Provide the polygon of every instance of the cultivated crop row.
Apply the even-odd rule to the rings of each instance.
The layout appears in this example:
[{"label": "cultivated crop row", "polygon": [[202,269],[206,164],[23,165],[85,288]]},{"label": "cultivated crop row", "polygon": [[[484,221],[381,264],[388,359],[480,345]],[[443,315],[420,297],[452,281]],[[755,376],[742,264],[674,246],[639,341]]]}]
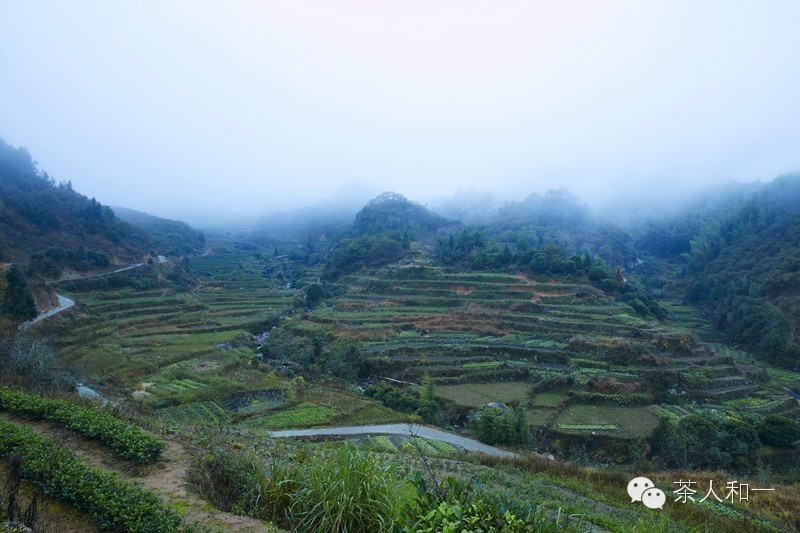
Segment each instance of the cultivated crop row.
[{"label": "cultivated crop row", "polygon": [[99,409],[80,406],[63,400],[47,399],[40,396],[0,387],[0,410],[23,416],[49,421],[77,432],[84,436],[97,439],[107,445],[120,457],[142,463],[153,462],[160,457],[167,445],[160,438]]},{"label": "cultivated crop row", "polygon": [[89,513],[103,530],[108,530],[149,533],[178,531],[182,521],[181,516],[173,510],[166,508],[160,498],[140,488],[120,480],[114,474],[89,467],[71,452],[61,447],[55,440],[41,437],[29,427],[13,424],[0,420],[0,457],[20,456],[21,460],[21,475],[26,480],[40,486],[44,493],[74,506]]}]

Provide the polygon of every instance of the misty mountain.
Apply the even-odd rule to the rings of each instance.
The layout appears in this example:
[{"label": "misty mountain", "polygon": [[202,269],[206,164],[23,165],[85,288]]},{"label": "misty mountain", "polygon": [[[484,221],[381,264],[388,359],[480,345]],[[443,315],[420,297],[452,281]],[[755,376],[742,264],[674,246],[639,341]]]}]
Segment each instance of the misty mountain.
[{"label": "misty mountain", "polygon": [[497,211],[504,204],[488,192],[472,190],[468,191],[460,191],[451,196],[437,199],[432,202],[437,213],[446,218],[459,221],[468,225],[475,225],[485,223],[490,218],[496,215]]},{"label": "misty mountain", "polygon": [[[691,240],[707,226],[726,217],[730,216],[744,205],[753,195],[764,187],[762,182],[744,183],[731,182],[727,184],[714,186],[678,203],[661,208],[651,204],[648,210],[650,216],[642,216],[638,221],[634,220],[629,221],[626,227],[637,234],[636,247],[663,259],[681,259],[681,254],[691,252]],[[655,211],[661,211],[662,215],[656,215]],[[669,214],[663,214],[664,210],[669,210]]]},{"label": "misty mountain", "polygon": [[139,259],[152,248],[145,232],[117,218],[110,208],[73,190],[70,182],[66,181],[57,184],[46,172],[39,170],[28,151],[22,147],[16,148],[0,139],[0,261],[18,262],[26,270],[48,277],[59,277],[62,268],[84,270],[116,264],[127,264]]},{"label": "misty mountain", "polygon": [[304,207],[286,212],[273,213],[259,219],[249,233],[248,240],[261,244],[280,245],[310,239],[315,242],[331,240],[338,234],[351,228],[357,208],[330,207],[323,205],[310,207]]},{"label": "misty mountain", "polygon": [[636,261],[632,237],[625,229],[595,216],[586,204],[566,189],[548,190],[544,195],[532,194],[520,201],[509,201],[483,217],[479,223],[467,224],[468,229],[481,232],[500,247],[508,246],[513,254],[518,248],[523,251],[557,245],[565,254],[597,255],[610,266],[626,267]]},{"label": "misty mountain", "polygon": [[341,233],[339,238],[332,245],[328,254],[325,269],[326,277],[331,278],[369,266],[378,266],[396,261],[409,253],[412,241],[431,241],[438,232],[445,232],[459,228],[460,224],[448,220],[434,213],[425,207],[395,192],[385,192],[370,201],[357,213],[350,229]]},{"label": "misty mountain", "polygon": [[498,217],[514,223],[518,228],[524,225],[551,226],[557,226],[565,228],[572,228],[589,224],[592,220],[592,215],[587,205],[581,202],[577,196],[565,189],[548,190],[544,195],[532,194],[522,201],[506,203],[498,212]]},{"label": "misty mountain", "polygon": [[193,228],[184,222],[157,217],[146,213],[122,207],[115,206],[111,208],[116,216],[129,223],[144,229],[158,254],[171,256],[188,255],[200,253],[205,249],[206,242],[204,234],[200,231]]},{"label": "misty mountain", "polygon": [[350,183],[339,188],[327,198],[313,205],[272,213],[262,217],[253,225],[248,237],[252,242],[274,245],[281,245],[296,241],[306,242],[309,238],[313,242],[324,242],[337,239],[340,233],[346,232],[352,228],[354,215],[371,199],[381,192],[371,185],[360,183]]},{"label": "misty mountain", "polygon": [[386,192],[369,201],[356,215],[354,226],[355,233],[359,235],[373,235],[388,232],[408,233],[411,239],[423,237],[451,224],[452,222],[428,209],[422,205],[409,200],[402,195],[394,192]]}]

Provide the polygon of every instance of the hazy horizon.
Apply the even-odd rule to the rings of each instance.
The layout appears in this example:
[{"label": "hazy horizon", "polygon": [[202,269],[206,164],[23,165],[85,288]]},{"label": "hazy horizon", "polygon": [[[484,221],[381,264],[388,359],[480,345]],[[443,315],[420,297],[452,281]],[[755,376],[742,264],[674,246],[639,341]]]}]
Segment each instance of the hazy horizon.
[{"label": "hazy horizon", "polygon": [[0,3],[0,138],[26,149],[55,180],[71,180],[75,189],[104,203],[186,220],[252,218],[317,203],[331,196],[354,200],[391,189],[423,204],[464,191],[488,191],[503,201],[565,187],[593,207],[621,195],[641,195],[656,199],[728,181],[765,181],[800,169],[800,100],[795,96],[800,76],[800,47],[794,35],[800,21],[800,4],[787,2],[650,2],[519,2],[359,3],[250,2],[214,3],[145,1],[132,3],[30,1]]}]

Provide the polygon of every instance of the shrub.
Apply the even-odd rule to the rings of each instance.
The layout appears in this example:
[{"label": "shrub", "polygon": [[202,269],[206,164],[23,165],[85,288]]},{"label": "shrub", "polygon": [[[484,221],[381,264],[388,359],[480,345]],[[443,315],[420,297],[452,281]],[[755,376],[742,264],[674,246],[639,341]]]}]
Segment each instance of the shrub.
[{"label": "shrub", "polygon": [[496,444],[525,445],[529,443],[529,424],[527,418],[527,401],[515,409],[502,410],[492,406],[484,406],[475,416],[475,423],[478,433],[478,439],[482,442],[492,445]]},{"label": "shrub", "polygon": [[291,467],[288,463],[279,462],[272,464],[265,463],[255,456],[244,452],[219,448],[215,448],[196,459],[188,473],[188,481],[199,494],[221,510],[271,520],[288,528],[289,522],[289,494],[293,487]]},{"label": "shrub", "polygon": [[47,338],[39,339],[28,336],[19,336],[12,342],[7,342],[0,340],[0,373],[22,378],[27,387],[39,390],[49,390],[67,388],[73,386],[76,381],[75,376],[63,366],[56,350]]},{"label": "shrub", "polygon": [[477,531],[514,533],[521,532],[551,531],[558,528],[556,523],[544,514],[542,509],[533,503],[512,498],[500,493],[486,491],[476,485],[471,487],[461,481],[451,477],[447,477],[431,487],[419,473],[414,480],[417,495],[406,508],[402,518],[401,531],[419,533]]},{"label": "shrub", "polygon": [[625,407],[630,406],[646,405],[650,403],[651,399],[648,395],[640,393],[625,393],[607,394],[595,392],[576,392],[572,397],[577,401],[592,404],[596,404],[607,405],[611,404]]},{"label": "shrub", "polygon": [[783,416],[773,414],[766,417],[762,423],[758,432],[761,439],[764,443],[780,447],[790,446],[795,442],[800,439],[800,424],[793,420]]}]

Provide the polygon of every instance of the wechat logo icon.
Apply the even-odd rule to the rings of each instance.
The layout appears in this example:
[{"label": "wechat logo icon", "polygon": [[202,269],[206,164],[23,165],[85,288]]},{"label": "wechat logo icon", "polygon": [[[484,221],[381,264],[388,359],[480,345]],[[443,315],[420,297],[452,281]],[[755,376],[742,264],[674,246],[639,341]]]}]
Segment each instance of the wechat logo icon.
[{"label": "wechat logo icon", "polygon": [[631,497],[631,503],[637,502],[641,502],[647,507],[651,509],[663,509],[663,506],[666,501],[666,497],[663,491],[655,486],[651,480],[645,477],[637,477],[629,481],[627,488],[628,495]]}]

